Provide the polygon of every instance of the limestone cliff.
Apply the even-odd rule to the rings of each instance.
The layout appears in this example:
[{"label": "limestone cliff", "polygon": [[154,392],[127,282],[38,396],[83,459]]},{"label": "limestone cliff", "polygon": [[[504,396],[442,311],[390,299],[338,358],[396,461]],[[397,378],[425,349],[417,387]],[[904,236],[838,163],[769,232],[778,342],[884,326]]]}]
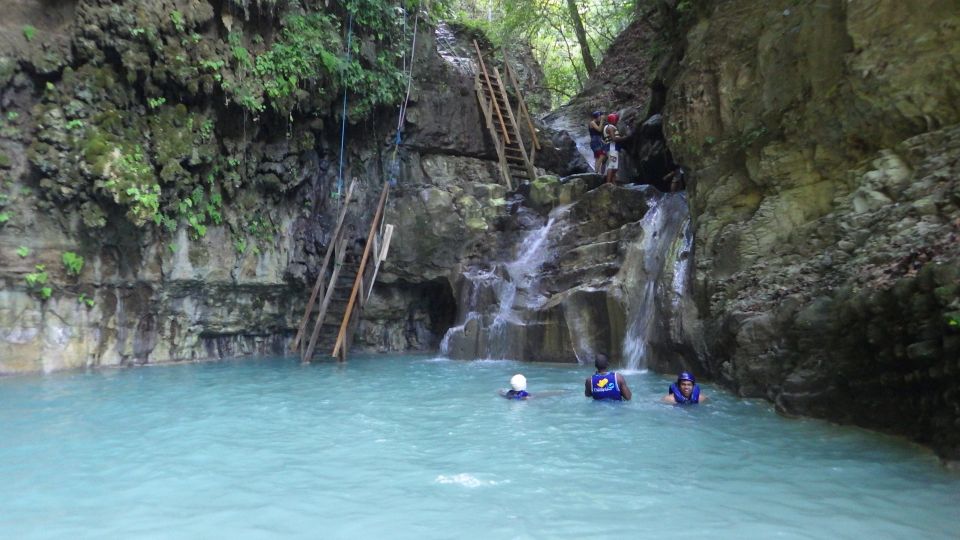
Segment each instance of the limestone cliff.
[{"label": "limestone cliff", "polygon": [[[354,25],[352,60],[341,54],[348,17],[340,4],[210,1],[121,2],[78,0],[53,4],[17,1],[6,7],[0,32],[0,374],[88,366],[117,365],[284,352],[328,244],[339,207],[340,108],[343,97],[338,65],[351,76],[343,178],[362,182],[346,221],[350,237],[364,236],[390,161],[397,106],[406,82],[395,68],[415,57],[414,83],[400,152],[401,182],[389,201],[387,219],[398,231],[357,335],[355,350],[433,350],[453,318],[451,279],[461,258],[483,255],[507,203],[504,189],[498,184],[494,150],[481,128],[471,73],[462,73],[437,53],[432,27],[422,19],[415,53],[409,50],[415,13],[406,14],[408,24],[385,4],[364,5],[365,16]],[[379,18],[377,5],[390,12]]]},{"label": "limestone cliff", "polygon": [[664,110],[664,131],[674,157],[691,169],[690,198],[696,229],[696,282],[700,315],[706,324],[706,348],[699,357],[703,370],[743,395],[771,398],[784,412],[818,416],[906,434],[931,445],[950,458],[960,458],[960,157],[960,5],[950,0],[911,2],[870,1],[699,2],[699,17],[689,14],[682,61],[673,65]]}]

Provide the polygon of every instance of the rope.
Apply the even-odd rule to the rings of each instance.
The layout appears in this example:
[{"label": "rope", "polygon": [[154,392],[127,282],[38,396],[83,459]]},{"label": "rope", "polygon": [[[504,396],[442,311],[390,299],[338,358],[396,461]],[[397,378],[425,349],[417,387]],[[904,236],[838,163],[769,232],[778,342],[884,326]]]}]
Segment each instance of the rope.
[{"label": "rope", "polygon": [[389,183],[394,187],[397,183],[397,177],[399,174],[399,164],[397,156],[402,137],[402,130],[409,101],[411,89],[417,38],[417,32],[419,17],[422,5],[422,0],[420,0],[417,7],[414,24],[409,67],[405,96],[400,108],[394,143],[395,145],[391,159]]},{"label": "rope", "polygon": [[347,116],[347,99],[346,70],[349,64],[351,57],[351,49],[352,33],[353,15],[351,11],[349,15],[349,21],[347,37],[347,51],[346,62],[343,67],[341,76],[344,89],[342,112],[341,139],[340,148],[339,165],[337,183],[337,190],[335,196],[339,202],[343,188],[343,174],[345,135]]}]

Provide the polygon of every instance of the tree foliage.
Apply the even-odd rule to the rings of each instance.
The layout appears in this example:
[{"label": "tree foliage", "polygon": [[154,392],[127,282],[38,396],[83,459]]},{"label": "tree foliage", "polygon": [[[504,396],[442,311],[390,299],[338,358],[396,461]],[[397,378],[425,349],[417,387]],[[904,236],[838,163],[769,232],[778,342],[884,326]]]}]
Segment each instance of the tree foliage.
[{"label": "tree foliage", "polygon": [[[588,76],[576,30],[577,21],[572,17],[568,0],[460,0],[456,15],[462,22],[482,26],[496,44],[507,44],[520,39],[529,43],[545,74],[547,86],[551,93],[554,106],[560,105],[581,90],[587,82]],[[576,0],[576,5],[584,28],[591,58],[598,64],[615,38],[633,18],[637,0]]]}]

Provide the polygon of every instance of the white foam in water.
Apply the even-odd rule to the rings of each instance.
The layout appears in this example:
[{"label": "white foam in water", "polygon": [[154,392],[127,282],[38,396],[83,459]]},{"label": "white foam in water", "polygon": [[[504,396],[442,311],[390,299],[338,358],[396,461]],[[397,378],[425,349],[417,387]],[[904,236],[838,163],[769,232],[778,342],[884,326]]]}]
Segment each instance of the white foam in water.
[{"label": "white foam in water", "polygon": [[435,479],[435,483],[444,484],[456,484],[470,488],[474,488],[491,485],[497,485],[503,482],[491,481],[483,481],[468,473],[461,473],[459,474],[449,476],[445,475],[440,475]]}]

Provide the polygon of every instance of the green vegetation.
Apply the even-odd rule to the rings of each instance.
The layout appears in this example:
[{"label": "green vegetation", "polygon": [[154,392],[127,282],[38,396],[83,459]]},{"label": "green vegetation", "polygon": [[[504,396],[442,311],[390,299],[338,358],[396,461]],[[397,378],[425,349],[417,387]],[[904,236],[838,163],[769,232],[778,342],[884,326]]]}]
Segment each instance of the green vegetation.
[{"label": "green vegetation", "polygon": [[[403,43],[402,26],[394,7],[381,0],[356,0],[346,5],[356,16],[354,31],[377,36],[379,48],[374,61],[361,58],[359,39],[353,40],[350,62],[344,57],[340,23],[329,13],[292,14],[283,18],[279,36],[266,51],[256,56],[246,47],[243,33],[235,29],[228,37],[232,60],[231,65],[237,76],[234,80],[223,82],[223,88],[235,103],[254,113],[262,113],[269,106],[274,110],[285,115],[314,92],[329,98],[340,93],[345,85],[351,93],[351,115],[366,116],[376,106],[398,103],[403,94],[403,75],[396,62]],[[220,67],[208,60],[200,63],[205,70],[212,71]]]},{"label": "green vegetation", "polygon": [[89,308],[95,307],[95,302],[92,298],[88,297],[84,294],[80,294],[77,299],[77,303],[85,304]]},{"label": "green vegetation", "polygon": [[22,29],[23,36],[28,42],[33,40],[37,30],[34,26],[30,25],[24,25]]},{"label": "green vegetation", "polygon": [[127,216],[134,225],[141,226],[150,221],[160,224],[163,217],[159,214],[161,189],[156,182],[156,177],[152,168],[147,161],[141,149],[138,145],[131,153],[123,153],[113,164],[116,169],[116,173],[102,185],[112,194],[115,202],[129,206]]},{"label": "green vegetation", "polygon": [[[544,107],[560,105],[582,89],[587,80],[588,74],[585,57],[598,64],[614,39],[633,19],[639,0],[580,0],[573,2],[566,0],[461,0],[452,10],[456,23],[486,34],[495,46],[509,49],[518,43],[529,43],[536,59],[544,70],[546,85],[552,96],[552,104],[540,104]],[[585,55],[577,35],[579,25],[583,30],[589,54]],[[579,21],[574,16],[571,7],[575,8]],[[513,54],[525,54],[522,48]]]},{"label": "green vegetation", "polygon": [[170,18],[176,30],[181,33],[185,31],[185,26],[183,14],[179,10],[175,10],[170,13]]},{"label": "green vegetation", "polygon": [[35,267],[35,272],[29,273],[24,276],[24,279],[27,285],[31,290],[33,292],[42,299],[45,300],[50,298],[52,294],[52,288],[46,285],[48,280],[48,275],[45,270],[45,266],[41,264],[37,264]]},{"label": "green vegetation", "polygon": [[67,270],[67,273],[74,276],[79,276],[80,273],[84,265],[84,259],[83,257],[72,252],[65,252],[62,256],[62,260]]},{"label": "green vegetation", "polygon": [[31,250],[26,246],[19,246],[16,251],[16,254],[21,258],[25,258],[30,255]]},{"label": "green vegetation", "polygon": [[946,319],[948,326],[955,328],[960,327],[960,314],[946,314]]},{"label": "green vegetation", "polygon": [[[404,12],[385,0],[347,0],[334,10],[306,2],[271,2],[272,19],[259,24],[237,18],[225,37],[194,32],[192,12],[167,10],[160,21],[134,9],[116,20],[129,40],[124,46],[122,71],[93,62],[65,69],[55,85],[51,81],[32,114],[30,127],[36,131],[25,158],[39,172],[36,197],[43,204],[74,212],[88,229],[111,228],[122,214],[135,228],[146,229],[168,238],[182,226],[192,239],[204,238],[209,227],[225,225],[245,253],[272,245],[277,231],[273,216],[263,210],[264,199],[283,195],[300,181],[279,172],[266,172],[257,166],[265,159],[263,145],[250,143],[268,140],[285,129],[293,152],[314,147],[314,136],[305,122],[338,113],[343,90],[348,90],[351,121],[356,122],[380,105],[398,104],[405,90],[401,56],[409,44],[414,3],[404,0],[408,26],[404,32]],[[346,11],[355,13],[351,51],[345,51]],[[221,126],[217,117],[230,119]],[[15,112],[4,118],[16,120]]]},{"label": "green vegetation", "polygon": [[6,224],[10,219],[10,214],[7,212],[0,212],[0,225]]}]

